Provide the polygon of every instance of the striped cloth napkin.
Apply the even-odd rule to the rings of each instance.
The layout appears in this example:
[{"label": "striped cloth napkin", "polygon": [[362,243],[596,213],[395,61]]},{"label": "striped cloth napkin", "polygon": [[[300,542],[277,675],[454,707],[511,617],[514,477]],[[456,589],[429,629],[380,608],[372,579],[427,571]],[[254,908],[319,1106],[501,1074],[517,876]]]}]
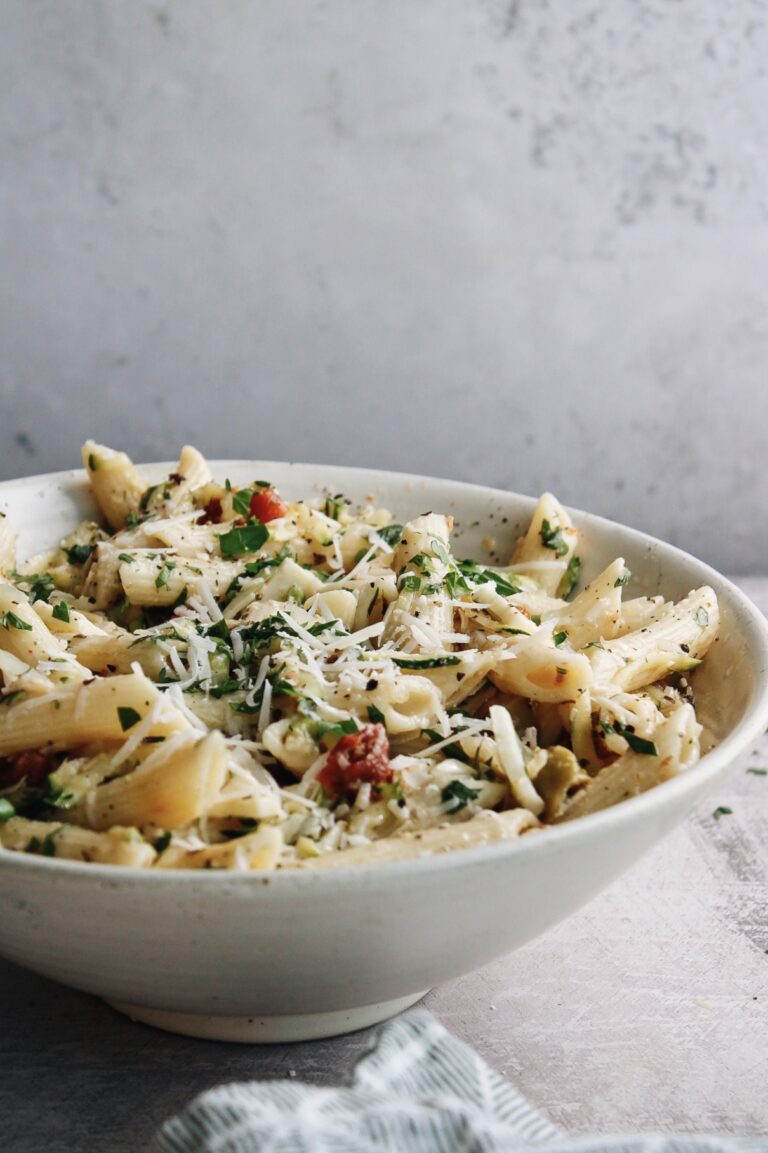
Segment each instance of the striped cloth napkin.
[{"label": "striped cloth napkin", "polygon": [[768,1153],[768,1138],[638,1136],[568,1138],[537,1111],[506,1080],[488,1066],[470,1047],[452,1036],[428,1012],[417,1009],[383,1026],[372,1051],[357,1064],[351,1088],[319,1088],[292,1081],[234,1083],[203,1093],[178,1116],[165,1122],[155,1139],[154,1153],[519,1153],[678,1153]]}]

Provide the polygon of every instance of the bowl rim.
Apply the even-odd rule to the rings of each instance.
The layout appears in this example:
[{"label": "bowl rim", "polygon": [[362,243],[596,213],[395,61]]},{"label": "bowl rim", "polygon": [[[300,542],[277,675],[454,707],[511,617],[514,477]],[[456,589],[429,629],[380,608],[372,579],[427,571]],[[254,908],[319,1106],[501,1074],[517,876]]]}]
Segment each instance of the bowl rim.
[{"label": "bowl rim", "polygon": [[[54,859],[0,849],[0,868],[52,876],[89,877],[95,882],[114,884],[119,879],[144,885],[195,884],[226,886],[250,892],[254,885],[280,888],[313,885],[337,887],[357,882],[365,887],[390,876],[396,880],[409,874],[441,872],[504,861],[519,854],[547,855],[612,829],[617,833],[643,817],[665,810],[667,803],[711,785],[768,725],[768,621],[745,593],[714,568],[682,549],[623,523],[567,505],[567,509],[584,528],[594,527],[599,532],[620,530],[638,547],[657,552],[696,568],[702,583],[711,584],[719,598],[722,594],[743,619],[746,638],[756,655],[757,683],[753,697],[739,723],[689,770],[606,809],[558,825],[548,826],[543,832],[445,852],[386,862],[370,862],[330,869],[308,867],[249,871],[152,869]],[[513,499],[534,507],[538,497],[451,478],[356,466],[239,458],[206,458],[212,470],[246,466],[317,470],[320,480],[344,473],[362,480],[444,486],[483,500]],[[85,469],[70,469],[0,481],[0,493],[43,484],[87,483]],[[175,467],[176,461],[137,463],[138,469],[157,470]]]}]

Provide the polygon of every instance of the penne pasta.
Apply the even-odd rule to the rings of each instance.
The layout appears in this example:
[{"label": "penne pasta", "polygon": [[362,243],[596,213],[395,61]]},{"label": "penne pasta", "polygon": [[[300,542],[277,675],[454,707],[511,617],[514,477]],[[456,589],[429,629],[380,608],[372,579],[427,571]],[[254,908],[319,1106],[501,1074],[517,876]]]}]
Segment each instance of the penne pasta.
[{"label": "penne pasta", "polygon": [[90,441],[82,448],[86,472],[104,523],[88,521],[16,570],[14,529],[0,515],[0,845],[5,850],[142,868],[251,870],[325,868],[404,859],[500,842],[598,811],[692,768],[700,754],[700,731],[688,676],[718,636],[719,614],[713,590],[697,589],[675,605],[658,597],[624,598],[630,572],[619,557],[580,589],[579,531],[553,494],[544,493],[507,566],[495,567],[454,555],[452,517],[429,511],[400,525],[371,503],[356,509],[339,493],[289,502],[266,479],[239,486],[214,478],[199,451],[185,446],[172,474],[149,484],[126,455]]}]

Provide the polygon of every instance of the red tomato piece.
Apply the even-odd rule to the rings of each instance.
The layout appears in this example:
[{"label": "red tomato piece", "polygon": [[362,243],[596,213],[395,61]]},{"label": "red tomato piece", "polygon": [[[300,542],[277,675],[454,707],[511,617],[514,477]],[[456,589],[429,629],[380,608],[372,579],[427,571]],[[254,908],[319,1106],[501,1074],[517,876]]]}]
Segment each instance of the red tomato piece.
[{"label": "red tomato piece", "polygon": [[389,761],[390,748],[386,731],[382,723],[365,724],[358,732],[342,736],[330,753],[326,764],[316,778],[327,794],[340,798],[355,786],[365,782],[375,785],[391,781],[394,776]]},{"label": "red tomato piece", "polygon": [[286,515],[288,507],[275,488],[270,486],[259,488],[251,498],[249,508],[249,516],[258,519],[262,524]]}]

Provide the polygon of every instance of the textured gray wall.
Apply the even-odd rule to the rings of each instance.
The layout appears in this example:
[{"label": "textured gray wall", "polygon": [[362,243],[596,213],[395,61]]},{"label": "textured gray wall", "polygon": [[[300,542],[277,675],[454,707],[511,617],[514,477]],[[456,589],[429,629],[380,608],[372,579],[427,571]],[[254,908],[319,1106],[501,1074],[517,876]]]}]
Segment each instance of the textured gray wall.
[{"label": "textured gray wall", "polygon": [[85,433],[127,447],[139,459],[167,458],[187,439],[213,454],[369,464],[459,477],[534,492],[551,486],[569,503],[619,518],[679,543],[730,571],[768,570],[768,388],[768,3],[764,0],[357,0],[2,0],[0,171],[3,197],[0,392],[0,477],[70,466]]}]

